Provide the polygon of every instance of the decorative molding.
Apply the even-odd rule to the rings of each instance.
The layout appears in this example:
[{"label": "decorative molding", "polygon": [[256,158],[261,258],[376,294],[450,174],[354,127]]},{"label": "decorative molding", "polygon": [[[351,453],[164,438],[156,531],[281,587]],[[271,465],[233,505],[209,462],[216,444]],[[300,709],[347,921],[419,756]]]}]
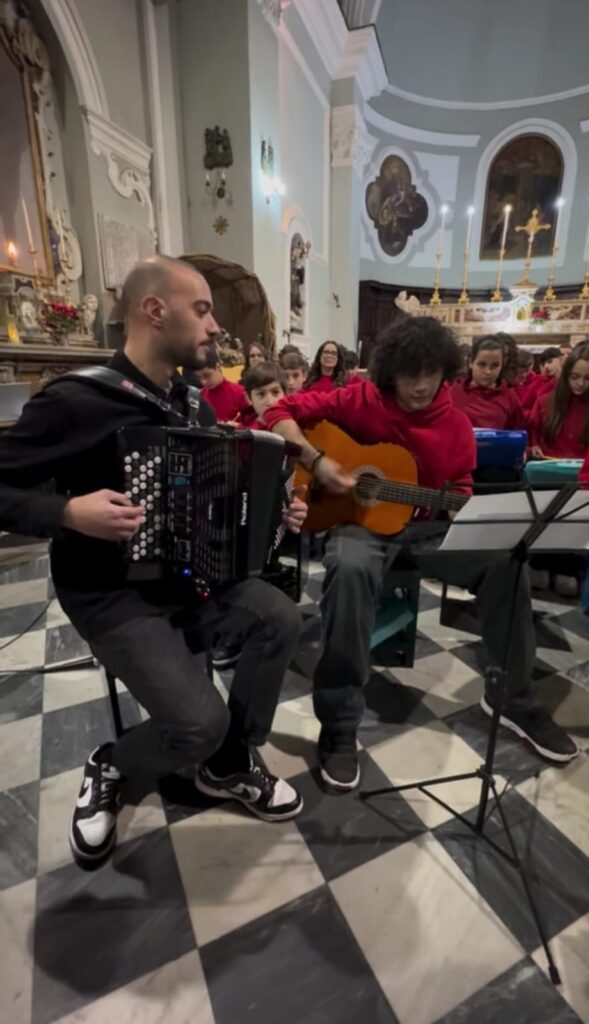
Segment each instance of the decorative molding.
[{"label": "decorative molding", "polygon": [[388,82],[385,91],[399,98],[419,105],[450,110],[492,111],[514,109],[531,106],[542,106],[549,103],[558,102],[584,95],[589,94],[589,84],[580,86],[554,93],[518,99],[499,101],[478,101],[444,100],[413,93],[402,89]]},{"label": "decorative molding", "polygon": [[343,13],[336,0],[295,0],[299,14],[331,79],[355,78],[366,101],[380,94],[387,84],[388,78],[374,25],[349,31]]},{"label": "decorative molding", "polygon": [[589,119],[585,119],[587,120],[582,120],[580,123],[580,128],[582,133],[584,134],[589,133]]},{"label": "decorative molding", "polygon": [[[378,152],[378,156],[365,171],[363,183],[362,208],[362,224],[363,228],[362,257],[393,266],[407,262],[417,253],[421,252],[427,244],[438,224],[439,195],[434,192],[428,176],[417,162],[414,156],[396,146],[391,145]],[[384,160],[391,155],[399,156],[405,161],[411,172],[411,177],[418,190],[424,197],[428,206],[428,217],[424,225],[409,237],[405,248],[398,256],[392,256],[385,252],[380,246],[366,207],[366,191],[371,182],[378,174]],[[449,231],[453,226],[453,202],[452,212],[449,222]],[[370,249],[370,257],[365,256],[366,248]]]},{"label": "decorative molding", "polygon": [[348,24],[351,29],[363,27],[376,22],[380,9],[382,0],[341,0],[341,6]]},{"label": "decorative molding", "polygon": [[379,140],[369,135],[360,110],[355,104],[332,109],[331,134],[332,166],[338,168],[353,167],[359,174],[363,175],[365,167],[370,162]]},{"label": "decorative molding", "polygon": [[279,25],[285,11],[290,5],[293,0],[257,0],[263,14],[267,19],[277,25]]},{"label": "decorative molding", "polygon": [[[145,143],[108,120],[86,108],[82,108],[86,122],[92,151],[98,156],[103,155],[107,162],[108,176],[112,186],[125,199],[135,194],[140,203],[147,209],[149,230],[155,235],[156,231],[154,210],[151,192],[150,167],[152,150]],[[120,167],[118,161],[127,166]]]},{"label": "decorative molding", "polygon": [[475,148],[480,144],[481,134],[467,134],[445,133],[421,129],[406,125],[385,116],[367,104],[364,113],[364,117],[368,124],[389,136],[394,136],[405,140],[438,147],[459,148]]},{"label": "decorative molding", "polygon": [[85,30],[82,19],[77,9],[76,0],[41,0],[42,5],[58,37],[64,52],[75,83],[80,104],[105,118],[109,118],[109,110],[102,78],[94,52]]}]

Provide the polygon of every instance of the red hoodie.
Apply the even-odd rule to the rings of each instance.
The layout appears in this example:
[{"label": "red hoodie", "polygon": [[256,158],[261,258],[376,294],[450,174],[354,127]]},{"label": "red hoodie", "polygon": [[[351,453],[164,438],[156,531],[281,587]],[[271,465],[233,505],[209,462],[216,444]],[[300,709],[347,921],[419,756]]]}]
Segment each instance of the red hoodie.
[{"label": "red hoodie", "polygon": [[452,398],[455,406],[463,411],[475,428],[482,428],[502,430],[525,430],[525,418],[519,402],[512,390],[503,383],[497,387],[489,388],[482,388],[475,385],[470,381],[462,381],[454,384],[451,390]]},{"label": "red hoodie", "polygon": [[579,481],[584,484],[589,485],[589,448],[585,456],[583,464],[580,471],[579,477]]},{"label": "red hoodie", "polygon": [[229,422],[234,420],[238,413],[250,405],[244,388],[239,384],[224,379],[217,387],[209,389],[205,387],[201,391],[201,397],[213,407],[219,422]]},{"label": "red hoodie", "polygon": [[534,383],[538,375],[533,370],[529,370],[520,382],[513,385],[512,389],[514,394],[515,394],[521,404],[528,390]]},{"label": "red hoodie", "polygon": [[569,405],[561,430],[553,441],[546,440],[543,436],[542,431],[548,415],[552,395],[548,394],[537,401],[529,418],[530,446],[538,446],[546,456],[559,459],[584,459],[587,452],[587,445],[581,441],[581,433],[586,422],[589,410],[588,399],[571,394]]},{"label": "red hoodie", "polygon": [[269,430],[282,420],[293,419],[302,427],[326,419],[346,431],[360,443],[369,444],[388,442],[399,444],[412,453],[418,465],[419,484],[426,487],[441,488],[448,482],[469,493],[472,487],[472,472],[476,466],[476,447],[471,424],[464,414],[453,406],[449,385],[444,384],[431,404],[424,410],[411,413],[403,411],[392,394],[384,394],[370,381],[363,381],[360,386],[339,388],[328,394],[301,392],[285,397],[264,415]]},{"label": "red hoodie", "polygon": [[308,385],[304,385],[304,390],[308,393],[310,392],[329,393],[337,389],[337,386],[331,376],[323,375]]},{"label": "red hoodie", "polygon": [[557,378],[553,377],[549,377],[544,374],[537,374],[534,379],[530,384],[523,395],[519,400],[525,415],[528,417],[538,399],[551,394],[555,389],[557,382]]}]

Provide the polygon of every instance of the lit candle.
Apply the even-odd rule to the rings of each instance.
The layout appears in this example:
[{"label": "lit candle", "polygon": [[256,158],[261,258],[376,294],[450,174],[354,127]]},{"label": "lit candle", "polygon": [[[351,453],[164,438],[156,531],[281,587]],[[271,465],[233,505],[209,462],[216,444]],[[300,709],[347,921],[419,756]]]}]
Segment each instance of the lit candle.
[{"label": "lit candle", "polygon": [[504,223],[502,239],[501,244],[501,250],[505,249],[510,216],[512,209],[511,205],[507,204],[504,208]]},{"label": "lit candle", "polygon": [[555,205],[557,210],[556,224],[555,229],[553,247],[555,251],[558,245],[559,235],[560,222],[562,209],[565,204],[565,201],[563,197],[559,197],[556,201]]},{"label": "lit candle", "polygon": [[24,197],[21,197],[21,201],[27,234],[29,246],[29,251],[34,251],[35,249],[31,227],[26,203]]},{"label": "lit candle", "polygon": [[446,219],[448,212],[449,208],[445,203],[441,208],[441,219],[439,235],[438,249],[439,253],[443,253],[443,237],[445,226]]},{"label": "lit candle", "polygon": [[473,206],[469,206],[467,210],[468,220],[467,234],[465,250],[468,255],[470,249],[472,229],[472,224],[473,216],[475,212],[475,208]]},{"label": "lit candle", "polygon": [[6,248],[8,258],[10,265],[14,267],[16,266],[18,253],[17,248],[13,241],[8,241]]}]

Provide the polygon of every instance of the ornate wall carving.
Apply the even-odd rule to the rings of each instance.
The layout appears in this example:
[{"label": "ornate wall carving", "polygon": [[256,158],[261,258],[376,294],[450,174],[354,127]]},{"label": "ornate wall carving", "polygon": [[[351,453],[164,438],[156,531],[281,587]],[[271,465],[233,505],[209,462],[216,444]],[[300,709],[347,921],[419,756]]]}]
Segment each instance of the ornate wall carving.
[{"label": "ornate wall carving", "polygon": [[152,151],[148,146],[113,123],[88,109],[83,108],[89,135],[91,148],[96,155],[102,155],[106,159],[109,181],[117,193],[125,198],[129,198],[134,195],[147,212],[149,229],[155,238],[156,234],[155,216],[151,190],[151,181],[150,168]]},{"label": "ornate wall carving", "polygon": [[352,167],[361,174],[371,159],[378,141],[368,133],[364,120],[358,108],[354,106],[337,107],[332,111],[331,138],[332,164],[333,168]]}]

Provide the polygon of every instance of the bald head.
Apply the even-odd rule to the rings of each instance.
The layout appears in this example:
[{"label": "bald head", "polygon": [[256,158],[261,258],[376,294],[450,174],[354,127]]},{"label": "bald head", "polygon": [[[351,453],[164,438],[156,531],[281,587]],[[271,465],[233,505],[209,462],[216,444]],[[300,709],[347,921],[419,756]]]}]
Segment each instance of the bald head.
[{"label": "bald head", "polygon": [[182,260],[164,256],[153,256],[136,264],[126,277],[123,287],[122,296],[122,312],[126,323],[140,312],[144,299],[149,296],[154,296],[163,300],[168,300],[176,278],[185,274],[194,275],[202,279],[202,275],[187,263]]}]

